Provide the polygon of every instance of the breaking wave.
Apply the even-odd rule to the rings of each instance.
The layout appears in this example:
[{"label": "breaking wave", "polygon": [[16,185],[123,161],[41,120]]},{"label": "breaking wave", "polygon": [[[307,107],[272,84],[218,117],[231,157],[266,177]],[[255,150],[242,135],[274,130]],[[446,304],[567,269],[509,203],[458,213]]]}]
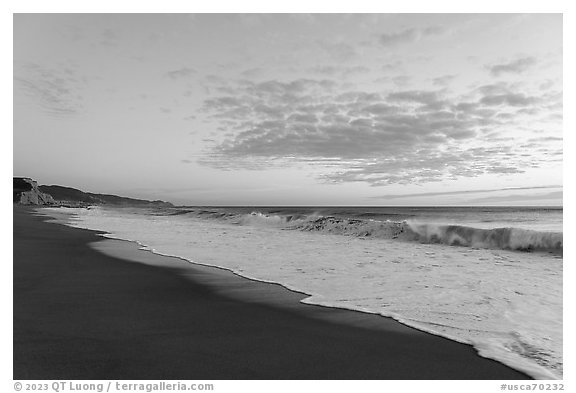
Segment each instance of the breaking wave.
[{"label": "breaking wave", "polygon": [[199,216],[206,216],[210,218],[223,219],[238,225],[273,227],[283,229],[334,234],[367,238],[396,239],[406,241],[415,241],[423,243],[437,243],[454,246],[522,251],[544,251],[562,254],[563,250],[563,234],[559,232],[545,232],[516,228],[505,228],[483,229],[460,225],[443,225],[431,223],[422,223],[411,221],[399,221],[343,218],[332,216],[287,214],[270,214],[257,211],[244,214],[234,214],[203,210],[195,212]]},{"label": "breaking wave", "polygon": [[303,225],[310,220],[312,220],[317,216],[295,215],[285,215],[267,214],[259,212],[252,212],[249,214],[244,214],[234,218],[237,224],[270,227],[287,228],[296,227],[300,225]]},{"label": "breaking wave", "polygon": [[475,247],[479,248],[500,249],[523,251],[545,251],[557,253],[563,253],[563,234],[555,232],[542,232],[516,228],[506,228],[482,229],[456,225],[442,225],[407,223],[411,232],[415,235],[415,239],[427,243],[440,243],[449,245]]}]

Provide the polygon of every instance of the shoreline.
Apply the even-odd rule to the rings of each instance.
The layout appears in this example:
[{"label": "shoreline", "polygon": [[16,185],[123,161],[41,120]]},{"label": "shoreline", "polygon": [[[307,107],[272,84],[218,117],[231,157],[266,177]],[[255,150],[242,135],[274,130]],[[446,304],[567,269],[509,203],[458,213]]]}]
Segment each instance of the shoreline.
[{"label": "shoreline", "polygon": [[[380,315],[306,304],[298,300],[308,296],[292,291],[280,285],[251,280],[224,269],[197,264],[181,269],[171,265],[176,257],[166,257],[151,252],[143,253],[134,242],[105,239],[99,232],[69,227],[32,214],[33,209],[14,207],[14,379],[393,379],[525,379],[529,377],[496,361],[480,357],[471,346],[417,330]],[[110,256],[104,247],[122,251],[123,258]],[[214,269],[225,270],[232,278]]]}]

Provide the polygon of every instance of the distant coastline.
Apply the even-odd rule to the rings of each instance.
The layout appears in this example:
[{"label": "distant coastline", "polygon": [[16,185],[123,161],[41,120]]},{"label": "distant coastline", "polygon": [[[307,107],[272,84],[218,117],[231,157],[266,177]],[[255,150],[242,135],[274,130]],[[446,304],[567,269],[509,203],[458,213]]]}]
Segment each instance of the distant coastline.
[{"label": "distant coastline", "polygon": [[57,185],[38,185],[36,181],[31,178],[25,177],[13,177],[13,202],[17,204],[28,205],[43,205],[69,207],[86,207],[96,205],[129,206],[140,206],[173,207],[172,203],[160,200],[153,201],[126,197],[109,194],[103,194],[86,192],[75,188]]}]

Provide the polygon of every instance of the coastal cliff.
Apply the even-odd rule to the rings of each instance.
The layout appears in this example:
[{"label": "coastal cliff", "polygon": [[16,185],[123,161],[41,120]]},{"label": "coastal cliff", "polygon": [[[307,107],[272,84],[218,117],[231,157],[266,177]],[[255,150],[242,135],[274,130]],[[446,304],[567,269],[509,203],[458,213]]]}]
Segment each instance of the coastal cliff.
[{"label": "coastal cliff", "polygon": [[13,177],[13,203],[25,205],[54,205],[57,203],[51,195],[43,192],[39,188],[38,183],[30,178],[20,177]]}]

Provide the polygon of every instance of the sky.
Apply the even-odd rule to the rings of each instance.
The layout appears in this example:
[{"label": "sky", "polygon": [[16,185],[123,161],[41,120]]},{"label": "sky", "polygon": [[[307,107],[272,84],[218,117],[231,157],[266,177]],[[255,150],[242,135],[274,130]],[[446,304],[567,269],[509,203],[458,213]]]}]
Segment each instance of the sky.
[{"label": "sky", "polygon": [[14,175],[31,177],[43,184],[60,184],[88,191],[170,201],[177,204],[203,205],[562,205],[563,132],[562,14],[15,14],[13,44],[14,101],[13,158]]}]

